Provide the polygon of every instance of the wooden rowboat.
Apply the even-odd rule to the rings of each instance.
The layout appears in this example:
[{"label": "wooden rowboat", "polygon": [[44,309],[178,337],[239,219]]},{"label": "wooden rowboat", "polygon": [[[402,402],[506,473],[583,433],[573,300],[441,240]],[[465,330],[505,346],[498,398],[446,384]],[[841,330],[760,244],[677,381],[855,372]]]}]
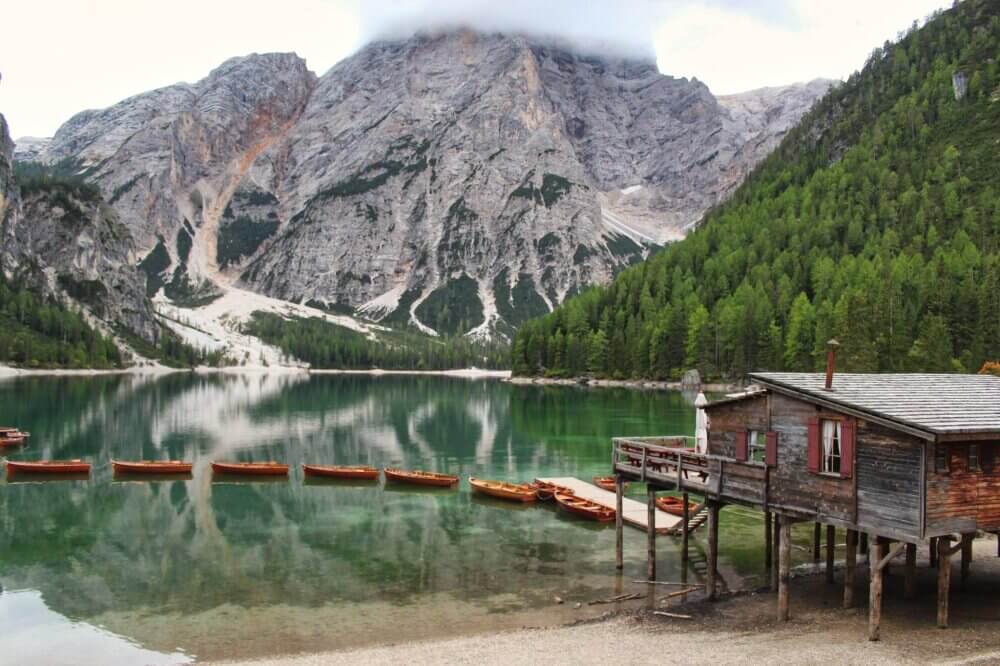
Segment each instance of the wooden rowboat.
[{"label": "wooden rowboat", "polygon": [[211,462],[213,472],[224,474],[275,476],[287,476],[289,469],[288,465],[278,463],[274,461],[268,462],[251,463],[231,462]]},{"label": "wooden rowboat", "polygon": [[0,446],[15,446],[24,444],[28,437],[30,437],[30,433],[20,431],[16,428],[4,427],[0,427]]},{"label": "wooden rowboat", "polygon": [[[683,502],[682,498],[667,496],[656,498],[656,505],[660,510],[673,515],[683,517]],[[689,517],[694,515],[700,508],[700,504],[689,501],[688,506]]]},{"label": "wooden rowboat", "polygon": [[475,492],[503,499],[524,502],[533,502],[538,499],[536,488],[529,484],[518,484],[500,481],[484,480],[469,476],[469,483]]},{"label": "wooden rowboat", "polygon": [[[593,483],[603,489],[612,492],[616,492],[615,483],[616,476],[606,476],[604,477],[593,477]],[[623,486],[623,490],[627,489],[629,484],[626,482]]]},{"label": "wooden rowboat", "polygon": [[59,474],[72,474],[89,473],[92,465],[77,458],[72,460],[52,461],[7,461],[7,470],[8,476],[15,473],[36,473]]},{"label": "wooden rowboat", "polygon": [[130,474],[188,474],[192,471],[193,463],[181,461],[119,461],[111,460],[112,466],[115,473]]},{"label": "wooden rowboat", "polygon": [[552,500],[557,492],[566,495],[573,495],[574,491],[568,487],[536,479],[531,485],[536,491],[537,498],[542,501],[548,501]]},{"label": "wooden rowboat", "polygon": [[615,519],[615,510],[576,496],[556,492],[555,499],[559,506],[571,512],[586,518],[602,522],[610,521]]},{"label": "wooden rowboat", "polygon": [[380,472],[377,468],[366,466],[347,466],[315,465],[303,464],[303,471],[306,476],[319,476],[343,479],[360,480],[377,480]]},{"label": "wooden rowboat", "polygon": [[424,471],[410,471],[386,468],[384,472],[387,481],[419,485],[443,487],[448,487],[456,485],[460,479],[456,476]]}]

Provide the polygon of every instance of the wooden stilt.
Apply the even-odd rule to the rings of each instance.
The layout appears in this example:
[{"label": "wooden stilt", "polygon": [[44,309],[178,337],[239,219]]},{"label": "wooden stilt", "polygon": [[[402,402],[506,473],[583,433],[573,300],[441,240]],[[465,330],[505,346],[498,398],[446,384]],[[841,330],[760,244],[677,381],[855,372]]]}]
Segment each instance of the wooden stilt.
[{"label": "wooden stilt", "polygon": [[1000,557],[1000,533],[996,533],[997,539],[997,556]]},{"label": "wooden stilt", "polygon": [[857,558],[858,533],[854,530],[848,529],[846,536],[845,569],[843,607],[850,608],[854,605],[854,592]]},{"label": "wooden stilt", "polygon": [[937,567],[938,563],[938,537],[931,537],[929,541],[929,562],[931,567]]},{"label": "wooden stilt", "polygon": [[905,547],[904,596],[907,599],[912,599],[915,595],[916,554],[916,544],[912,543],[907,543]]},{"label": "wooden stilt", "polygon": [[[779,566],[779,558],[777,552],[772,554],[770,584],[772,591],[777,592],[778,588]],[[774,513],[773,520],[773,535],[772,540],[774,551],[780,551],[780,516]]]},{"label": "wooden stilt", "polygon": [[771,512],[765,510],[764,515],[765,547],[765,560],[764,565],[769,578],[771,573],[773,550],[772,517]]},{"label": "wooden stilt", "polygon": [[938,579],[937,602],[937,627],[942,628],[947,628],[949,623],[949,596],[951,565],[951,537],[938,537]]},{"label": "wooden stilt", "polygon": [[719,527],[719,516],[720,506],[718,502],[714,500],[706,500],[708,503],[708,523],[709,530],[708,537],[709,545],[708,568],[706,582],[706,592],[709,600],[713,600],[717,599],[717,575],[718,553]]},{"label": "wooden stilt", "polygon": [[789,601],[789,587],[791,560],[791,520],[785,516],[780,516],[780,522],[779,561],[777,607],[778,621],[786,621],[790,620]]},{"label": "wooden stilt", "polygon": [[821,543],[821,523],[817,522],[814,524],[813,547],[813,561],[817,563],[820,561]]},{"label": "wooden stilt", "polygon": [[974,534],[966,534],[962,537],[960,581],[963,585],[969,577],[971,564],[973,553],[972,549]]},{"label": "wooden stilt", "polygon": [[615,517],[616,539],[616,568],[619,570],[623,569],[623,500],[624,480],[620,475],[616,475],[615,487],[616,497],[616,512]]},{"label": "wooden stilt", "polygon": [[826,532],[826,581],[829,585],[834,583],[834,566],[835,544],[835,527],[832,525],[827,525]]},{"label": "wooden stilt", "polygon": [[647,492],[647,580],[656,580],[656,527],[655,523],[656,515],[656,491],[651,485],[647,485]]},{"label": "wooden stilt", "polygon": [[681,568],[682,572],[686,572],[688,564],[689,546],[689,532],[690,516],[688,503],[689,501],[689,495],[685,492],[682,496],[683,505],[682,524],[681,564]]},{"label": "wooden stilt", "polygon": [[859,548],[859,553],[863,555],[868,555],[868,534],[864,532],[860,533]]},{"label": "wooden stilt", "polygon": [[869,606],[869,633],[868,637],[870,641],[878,641],[880,637],[880,626],[882,601],[883,571],[881,563],[886,554],[886,543],[881,539],[875,538],[874,556],[870,558],[870,583]]}]

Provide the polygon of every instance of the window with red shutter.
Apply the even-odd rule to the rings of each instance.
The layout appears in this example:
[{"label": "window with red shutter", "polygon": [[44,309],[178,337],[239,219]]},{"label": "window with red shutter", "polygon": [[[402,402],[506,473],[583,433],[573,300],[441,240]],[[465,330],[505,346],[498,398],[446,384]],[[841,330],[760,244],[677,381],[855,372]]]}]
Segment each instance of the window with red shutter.
[{"label": "window with red shutter", "polygon": [[735,433],[735,456],[736,460],[744,462],[748,461],[748,434],[746,430],[740,430]]},{"label": "window with red shutter", "polygon": [[773,431],[766,433],[765,464],[768,466],[777,466],[777,449],[778,433]]},{"label": "window with red shutter", "polygon": [[841,426],[841,440],[840,444],[841,448],[840,473],[841,478],[852,478],[854,466],[856,434],[856,419],[850,418],[844,421]]},{"label": "window with red shutter", "polygon": [[807,437],[807,451],[808,471],[818,473],[821,471],[821,453],[820,430],[820,419],[817,417],[808,420]]}]

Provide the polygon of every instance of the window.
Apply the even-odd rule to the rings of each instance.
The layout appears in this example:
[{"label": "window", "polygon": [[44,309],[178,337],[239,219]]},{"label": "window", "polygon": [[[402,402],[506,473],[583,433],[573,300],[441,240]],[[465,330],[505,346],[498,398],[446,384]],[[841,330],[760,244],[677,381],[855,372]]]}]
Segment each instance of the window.
[{"label": "window", "polygon": [[950,464],[948,447],[947,445],[938,443],[935,447],[935,471],[940,474],[946,474],[950,473]]},{"label": "window", "polygon": [[840,474],[841,469],[841,461],[842,427],[840,421],[830,420],[821,420],[822,434],[822,473]]},{"label": "window", "polygon": [[980,471],[981,468],[980,463],[980,459],[979,444],[970,444],[968,448],[967,471]]},{"label": "window", "polygon": [[766,433],[762,431],[752,430],[748,432],[749,460],[756,462],[765,462],[766,438]]}]

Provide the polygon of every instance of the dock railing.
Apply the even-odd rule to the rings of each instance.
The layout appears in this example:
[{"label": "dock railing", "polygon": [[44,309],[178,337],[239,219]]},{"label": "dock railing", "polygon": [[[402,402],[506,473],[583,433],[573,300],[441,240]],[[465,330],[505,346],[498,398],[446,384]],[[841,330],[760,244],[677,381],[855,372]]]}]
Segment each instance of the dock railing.
[{"label": "dock railing", "polygon": [[659,437],[613,437],[612,466],[614,473],[645,482],[674,487],[678,490],[689,490],[702,494],[713,490],[717,492],[718,476],[713,474],[713,462],[714,456],[696,452],[694,448],[695,438],[686,436],[663,436]]}]

